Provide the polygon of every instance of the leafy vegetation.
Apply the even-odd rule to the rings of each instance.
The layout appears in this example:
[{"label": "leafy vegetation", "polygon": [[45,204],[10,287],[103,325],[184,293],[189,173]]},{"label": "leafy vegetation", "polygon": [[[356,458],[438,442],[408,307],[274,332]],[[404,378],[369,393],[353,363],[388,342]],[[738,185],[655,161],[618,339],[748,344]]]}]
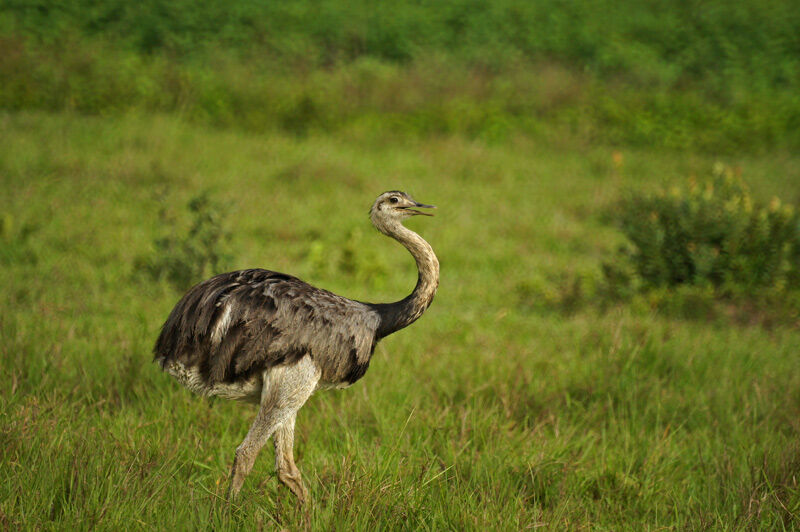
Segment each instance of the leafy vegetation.
[{"label": "leafy vegetation", "polygon": [[504,140],[517,134],[579,138],[587,141],[733,152],[800,147],[800,42],[797,38],[800,16],[791,0],[757,6],[751,2],[671,2],[654,6],[635,1],[505,2],[484,3],[462,0],[441,4],[370,4],[333,1],[278,3],[169,2],[152,0],[130,4],[109,0],[71,2],[65,5],[4,0],[0,14],[0,108],[15,110],[72,110],[93,115],[137,111],[175,112],[200,123],[262,132],[278,130],[301,136],[313,132],[360,132],[405,137],[457,134],[493,141]]},{"label": "leafy vegetation", "polygon": [[[735,177],[732,169],[719,163],[714,169],[714,178],[703,183],[693,179],[686,190],[674,185],[670,190],[651,195],[632,195],[617,205],[614,214],[623,232],[629,238],[630,246],[623,246],[619,255],[602,266],[610,294],[628,296],[634,291],[648,291],[658,293],[659,289],[689,286],[697,288],[669,292],[682,298],[688,294],[693,298],[689,306],[696,305],[703,295],[743,300],[761,307],[765,305],[795,321],[800,313],[800,218],[796,208],[774,197],[768,205],[759,205],[741,180]],[[700,308],[709,306],[707,300]]]},{"label": "leafy vegetation", "polygon": [[678,188],[649,197],[633,197],[622,204],[619,216],[623,231],[635,246],[631,258],[641,279],[650,286],[668,286],[709,283],[720,288],[734,290],[738,287],[749,290],[778,285],[797,289],[800,264],[795,262],[800,239],[796,210],[790,205],[783,206],[775,197],[768,207],[755,206],[751,196],[741,182],[734,180],[728,169],[725,175],[704,184],[692,183],[686,192]]},{"label": "leafy vegetation", "polygon": [[146,0],[133,4],[111,0],[76,0],[67,4],[3,0],[3,27],[39,42],[58,42],[66,38],[106,40],[117,47],[145,55],[164,51],[183,59],[206,58],[227,49],[245,56],[256,53],[269,54],[282,60],[301,61],[311,65],[329,65],[365,57],[393,63],[410,62],[432,54],[442,54],[495,68],[520,58],[554,58],[583,66],[606,76],[622,73],[651,82],[710,80],[717,74],[744,82],[752,72],[759,72],[759,83],[769,86],[796,81],[798,43],[796,30],[800,17],[791,2],[783,1],[760,7],[742,0],[727,2],[672,2],[655,6],[631,0],[618,1],[552,0],[524,3],[505,0],[489,3],[455,0],[443,4],[406,2],[388,5],[359,1],[352,2],[300,0],[291,4],[209,0],[193,1]]},{"label": "leafy vegetation", "polygon": [[221,207],[210,199],[209,192],[206,191],[194,197],[188,202],[187,207],[192,219],[190,228],[184,231],[176,221],[172,219],[166,207],[161,210],[159,219],[166,228],[166,235],[155,240],[153,254],[140,257],[139,261],[140,267],[154,279],[165,279],[173,284],[177,289],[186,290],[195,284],[216,273],[227,271],[231,256],[225,251],[226,241],[230,236],[224,226],[224,215]]}]

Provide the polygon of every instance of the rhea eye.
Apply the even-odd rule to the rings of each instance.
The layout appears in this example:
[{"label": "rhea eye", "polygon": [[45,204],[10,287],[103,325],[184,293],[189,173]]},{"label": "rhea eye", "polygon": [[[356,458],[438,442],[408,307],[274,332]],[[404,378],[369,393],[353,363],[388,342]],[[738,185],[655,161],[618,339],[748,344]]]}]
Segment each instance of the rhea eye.
[{"label": "rhea eye", "polygon": [[395,204],[399,201],[397,197],[392,197],[389,199],[390,203]]}]

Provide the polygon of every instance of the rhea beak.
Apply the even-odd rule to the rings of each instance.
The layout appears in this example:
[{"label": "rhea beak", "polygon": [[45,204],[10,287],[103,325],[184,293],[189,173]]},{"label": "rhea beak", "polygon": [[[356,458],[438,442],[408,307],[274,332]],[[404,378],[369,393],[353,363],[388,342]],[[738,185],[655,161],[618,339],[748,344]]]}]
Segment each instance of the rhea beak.
[{"label": "rhea beak", "polygon": [[[405,207],[404,209],[416,215],[435,216],[431,213],[423,212],[413,209]],[[435,209],[436,207],[432,205],[428,205],[415,202],[414,207],[420,208],[424,208]]]}]

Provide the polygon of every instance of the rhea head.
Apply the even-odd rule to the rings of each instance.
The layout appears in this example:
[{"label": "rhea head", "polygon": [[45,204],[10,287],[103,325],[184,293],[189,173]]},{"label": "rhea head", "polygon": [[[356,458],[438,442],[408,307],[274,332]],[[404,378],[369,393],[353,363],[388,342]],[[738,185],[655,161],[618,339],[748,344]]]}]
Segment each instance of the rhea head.
[{"label": "rhea head", "polygon": [[375,201],[370,211],[370,217],[373,224],[378,229],[385,234],[389,234],[405,219],[417,215],[433,216],[433,214],[415,210],[418,208],[435,208],[435,206],[423,204],[416,201],[407,193],[400,191],[388,191],[380,195]]}]

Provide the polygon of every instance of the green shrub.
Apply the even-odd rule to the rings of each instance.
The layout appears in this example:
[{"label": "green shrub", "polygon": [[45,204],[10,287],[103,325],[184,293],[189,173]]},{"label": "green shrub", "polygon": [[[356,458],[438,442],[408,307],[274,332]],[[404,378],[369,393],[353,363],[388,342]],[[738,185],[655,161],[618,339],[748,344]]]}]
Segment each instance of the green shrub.
[{"label": "green shrub", "polygon": [[150,256],[141,258],[138,265],[153,278],[167,281],[179,290],[184,290],[207,277],[226,271],[231,258],[226,249],[226,242],[230,236],[223,226],[224,212],[220,206],[210,198],[208,192],[203,192],[189,200],[187,207],[192,220],[187,231],[182,231],[179,222],[169,212],[167,208],[162,208],[160,218],[166,230],[166,236],[157,239],[154,243],[155,252]]},{"label": "green shrub", "polygon": [[718,163],[711,179],[702,184],[692,180],[686,188],[677,187],[651,195],[633,195],[617,204],[615,216],[631,245],[621,251],[616,261],[604,265],[605,278],[613,294],[630,293],[632,287],[637,291],[657,291],[686,286],[700,287],[702,292],[722,296],[761,298],[766,295],[800,291],[800,217],[796,208],[775,198],[767,205],[757,205],[744,183],[735,177],[731,169]]}]

